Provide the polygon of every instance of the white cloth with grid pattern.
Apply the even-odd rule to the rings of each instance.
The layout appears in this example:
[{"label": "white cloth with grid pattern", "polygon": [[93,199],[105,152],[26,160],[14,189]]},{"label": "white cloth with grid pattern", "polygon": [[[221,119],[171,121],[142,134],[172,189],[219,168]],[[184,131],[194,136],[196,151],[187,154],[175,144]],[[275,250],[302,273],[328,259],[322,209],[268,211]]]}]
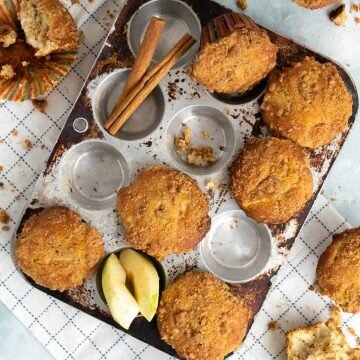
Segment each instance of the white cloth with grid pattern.
[{"label": "white cloth with grid pattern", "polygon": [[[49,104],[45,115],[34,109],[31,103],[16,104],[12,103],[2,103],[0,110],[1,117],[0,136],[0,165],[4,168],[0,173],[0,180],[5,186],[0,192],[0,207],[5,208],[11,217],[10,232],[0,232],[0,299],[30,330],[56,359],[126,359],[158,360],[172,358],[114,328],[95,319],[68,305],[62,303],[28,285],[15,269],[10,256],[11,236],[22,209],[26,204],[37,176],[41,172],[80,89],[99,51],[113,20],[113,15],[119,11],[123,1],[102,1],[101,0],[68,6],[84,35],[78,59],[73,69],[47,98]],[[311,213],[287,260],[277,277],[263,307],[259,313],[243,345],[231,358],[236,359],[285,359],[285,332],[291,328],[305,325],[328,318],[329,300],[308,289],[314,280],[316,264],[319,256],[330,242],[332,234],[349,227],[324,198],[320,197],[315,204]],[[360,334],[360,315],[346,314],[344,327],[352,327]],[[275,330],[268,330],[269,321],[276,321],[280,327]],[[24,146],[25,139],[29,139],[33,145],[30,149]]]}]

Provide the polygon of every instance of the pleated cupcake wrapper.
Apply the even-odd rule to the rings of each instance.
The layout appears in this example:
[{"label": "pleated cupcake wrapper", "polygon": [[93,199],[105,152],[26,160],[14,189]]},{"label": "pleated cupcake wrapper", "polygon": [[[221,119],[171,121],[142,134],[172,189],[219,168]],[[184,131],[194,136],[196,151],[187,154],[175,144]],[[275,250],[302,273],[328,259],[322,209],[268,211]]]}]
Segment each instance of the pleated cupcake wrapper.
[{"label": "pleated cupcake wrapper", "polygon": [[219,16],[213,19],[202,29],[201,38],[201,49],[208,44],[215,42],[224,37],[228,35],[236,29],[242,28],[246,28],[261,32],[261,29],[251,19],[244,15],[239,13],[228,13]]},{"label": "pleated cupcake wrapper", "polygon": [[[76,60],[78,51],[75,50],[52,53],[48,56],[48,60],[41,62],[37,61],[35,65],[30,62],[25,66],[21,76],[16,76],[12,79],[4,81],[0,81],[0,99],[12,101],[21,101],[40,98],[53,89],[56,85],[71,69],[72,63]],[[19,10],[20,0],[0,0],[0,24],[7,24],[17,29],[19,25],[17,14]],[[6,54],[11,51],[11,47],[18,46],[18,43],[7,48],[0,48],[0,59],[3,57],[7,58]],[[2,63],[0,67],[7,64]]]}]

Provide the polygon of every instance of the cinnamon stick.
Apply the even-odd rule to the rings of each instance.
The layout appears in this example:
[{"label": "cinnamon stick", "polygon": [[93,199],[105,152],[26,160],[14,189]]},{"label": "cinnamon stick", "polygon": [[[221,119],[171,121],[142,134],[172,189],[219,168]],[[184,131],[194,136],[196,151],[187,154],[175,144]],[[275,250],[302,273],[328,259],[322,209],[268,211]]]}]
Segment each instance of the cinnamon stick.
[{"label": "cinnamon stick", "polygon": [[139,106],[154,89],[167,74],[180,58],[195,44],[196,40],[190,35],[186,34],[164,58],[162,61],[145,75],[142,81],[136,86],[123,103],[124,104],[128,103],[120,113],[109,129],[109,131],[113,136],[131,116]]},{"label": "cinnamon stick", "polygon": [[137,95],[149,80],[153,76],[185,45],[188,40],[193,39],[191,35],[187,33],[180,39],[177,43],[161,60],[158,64],[154,66],[133,89],[121,102],[116,105],[112,113],[107,121],[104,126],[107,130],[113,125],[116,120]]},{"label": "cinnamon stick", "polygon": [[128,94],[133,88],[142,78],[148,69],[158,45],[161,35],[165,25],[165,21],[162,19],[156,17],[152,17],[147,28],[145,35],[141,44],[139,52],[136,58],[132,68],[131,72],[123,89],[119,97],[118,103],[120,103]]}]

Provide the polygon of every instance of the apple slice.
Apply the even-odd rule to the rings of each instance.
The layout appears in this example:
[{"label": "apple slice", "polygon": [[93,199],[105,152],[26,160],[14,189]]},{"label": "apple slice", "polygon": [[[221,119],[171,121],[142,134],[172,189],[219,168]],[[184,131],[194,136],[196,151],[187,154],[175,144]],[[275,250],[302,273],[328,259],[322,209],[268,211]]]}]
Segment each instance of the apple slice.
[{"label": "apple slice", "polygon": [[107,259],[104,266],[102,274],[102,287],[109,308],[114,320],[124,328],[128,330],[132,322],[139,312],[140,311],[139,306],[131,293],[130,293],[125,284],[126,278],[126,274],[115,254],[111,254]]},{"label": "apple slice", "polygon": [[126,280],[129,285],[129,287],[133,289],[136,300],[140,308],[141,314],[149,321],[151,321],[155,314],[158,306],[159,292],[159,277],[157,271],[154,266],[146,257],[131,249],[125,249],[120,252],[119,260],[126,273]]}]

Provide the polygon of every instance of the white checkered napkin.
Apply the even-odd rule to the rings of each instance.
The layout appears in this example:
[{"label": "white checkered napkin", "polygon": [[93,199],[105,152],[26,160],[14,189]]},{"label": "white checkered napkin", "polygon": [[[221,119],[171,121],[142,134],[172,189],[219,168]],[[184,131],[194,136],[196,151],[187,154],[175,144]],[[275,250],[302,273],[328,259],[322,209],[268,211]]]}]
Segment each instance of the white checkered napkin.
[{"label": "white checkered napkin", "polygon": [[[331,241],[332,234],[349,227],[345,221],[328,203],[323,197],[318,198],[311,213],[289,256],[273,283],[272,288],[249,333],[242,347],[232,355],[231,359],[285,359],[285,332],[292,328],[306,325],[327,319],[331,301],[308,289],[314,280],[317,261],[319,256]],[[9,255],[9,242],[1,245],[0,254],[0,298],[46,347],[56,359],[88,359],[160,360],[171,359],[171,357],[114,328],[95,319],[68,305],[64,304],[33,288],[25,282],[14,267]],[[344,328],[351,327],[360,335],[360,315],[345,314]],[[268,324],[274,320],[280,328],[269,331]]]},{"label": "white checkered napkin", "polygon": [[[319,257],[331,242],[333,234],[340,232],[350,226],[329,204],[326,199],[320,196],[315,203],[288,257],[274,280],[263,307],[258,314],[242,348],[236,353],[235,358],[242,359],[286,359],[285,342],[285,334],[288,330],[328,319],[331,303],[329,298],[321,296],[317,293],[308,289],[314,282],[317,262]],[[356,332],[360,337],[360,315],[344,314],[343,329],[353,328]],[[268,328],[269,322],[276,322],[279,328],[274,330]],[[351,345],[357,345],[353,337],[347,334]]]}]

